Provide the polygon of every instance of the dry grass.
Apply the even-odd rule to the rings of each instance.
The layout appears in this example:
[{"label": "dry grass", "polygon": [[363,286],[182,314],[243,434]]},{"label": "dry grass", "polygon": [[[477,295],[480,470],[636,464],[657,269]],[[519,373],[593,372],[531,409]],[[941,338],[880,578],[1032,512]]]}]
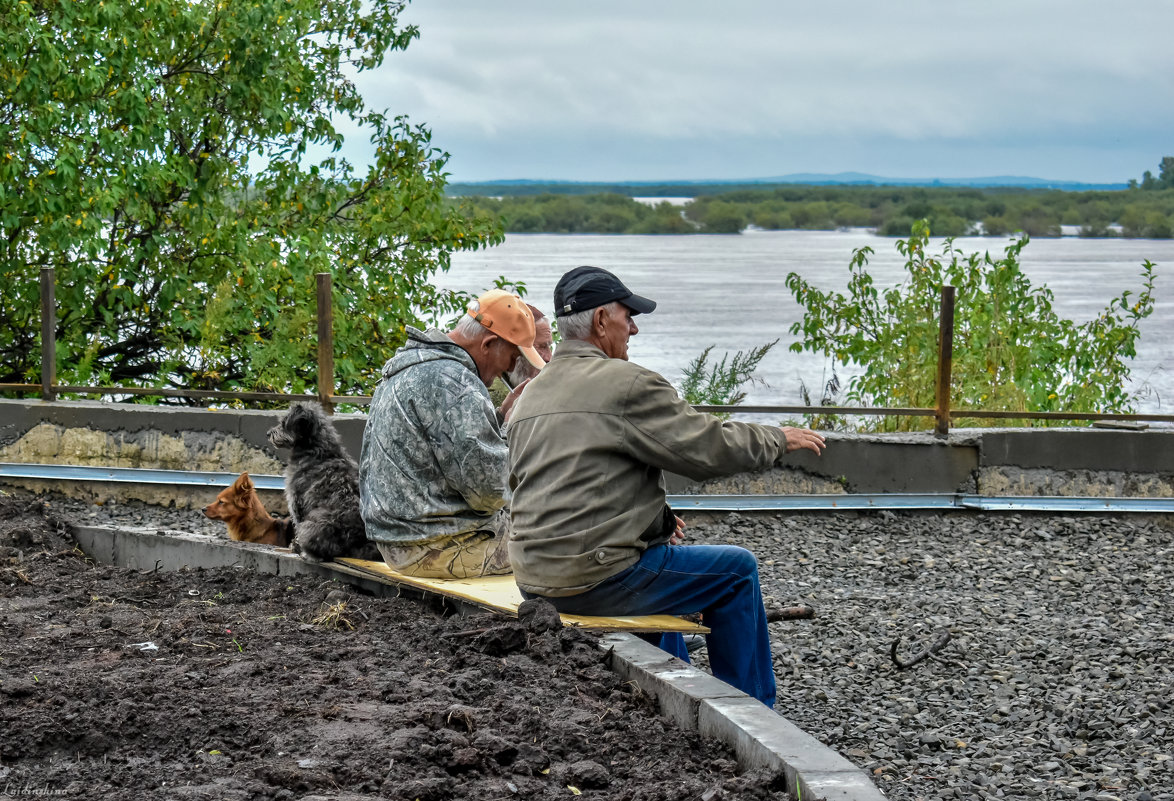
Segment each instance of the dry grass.
[{"label": "dry grass", "polygon": [[351,619],[351,615],[354,610],[349,606],[347,601],[343,600],[331,605],[324,605],[321,612],[310,621],[315,627],[337,630],[345,629],[351,631],[355,630],[355,626]]}]

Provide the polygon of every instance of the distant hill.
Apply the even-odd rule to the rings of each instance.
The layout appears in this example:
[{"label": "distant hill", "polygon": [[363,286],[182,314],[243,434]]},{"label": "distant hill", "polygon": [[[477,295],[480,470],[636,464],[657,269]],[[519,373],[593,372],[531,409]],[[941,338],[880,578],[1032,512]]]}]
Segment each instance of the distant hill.
[{"label": "distant hill", "polygon": [[862,173],[846,172],[832,175],[811,173],[795,174],[757,180],[756,183],[794,183],[818,185],[837,184],[847,184],[919,186],[990,187],[1005,187],[1055,189],[1074,191],[1127,189],[1126,182],[1103,184],[1051,180],[1024,176],[1004,176],[920,179],[881,177]]},{"label": "distant hill", "polygon": [[835,174],[803,173],[743,180],[588,182],[518,179],[477,182],[453,182],[447,188],[448,195],[509,196],[547,193],[558,194],[587,194],[610,193],[632,196],[669,197],[719,193],[753,188],[760,189],[776,185],[804,185],[964,187],[1078,191],[1127,189],[1127,183],[1094,184],[1070,181],[1058,181],[1022,176],[1000,176],[965,178],[893,178],[853,172]]}]

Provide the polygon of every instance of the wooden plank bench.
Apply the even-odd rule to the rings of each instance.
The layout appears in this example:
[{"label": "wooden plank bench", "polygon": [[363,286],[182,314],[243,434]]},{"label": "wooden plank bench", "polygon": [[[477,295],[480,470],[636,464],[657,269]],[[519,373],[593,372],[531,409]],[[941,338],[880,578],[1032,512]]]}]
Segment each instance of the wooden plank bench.
[{"label": "wooden plank bench", "polygon": [[[473,579],[436,579],[415,577],[396,572],[382,562],[345,558],[334,560],[334,564],[346,567],[364,576],[395,585],[405,586],[431,593],[454,598],[489,610],[517,616],[517,608],[523,599],[512,575],[497,576]],[[663,632],[678,632],[692,634],[702,634],[710,632],[707,627],[675,616],[661,615],[610,617],[561,614],[563,625],[601,631],[624,631],[636,633]]]}]

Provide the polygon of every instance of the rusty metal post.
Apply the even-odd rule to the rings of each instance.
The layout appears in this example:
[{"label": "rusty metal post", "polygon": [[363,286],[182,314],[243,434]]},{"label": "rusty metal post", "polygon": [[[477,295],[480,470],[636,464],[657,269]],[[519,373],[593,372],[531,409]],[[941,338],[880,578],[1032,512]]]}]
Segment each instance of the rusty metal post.
[{"label": "rusty metal post", "polygon": [[318,397],[324,411],[329,415],[333,414],[334,407],[331,399],[334,393],[333,324],[332,284],[332,275],[328,273],[317,273],[318,369]]},{"label": "rusty metal post", "polygon": [[56,359],[55,336],[57,324],[55,298],[55,268],[42,266],[40,276],[41,302],[41,372],[42,400],[53,401],[57,398],[54,387],[56,383]]},{"label": "rusty metal post", "polygon": [[949,431],[950,417],[950,400],[954,327],[955,288],[951,286],[942,286],[941,294],[940,330],[937,387],[936,422],[935,434],[939,437],[946,437]]}]

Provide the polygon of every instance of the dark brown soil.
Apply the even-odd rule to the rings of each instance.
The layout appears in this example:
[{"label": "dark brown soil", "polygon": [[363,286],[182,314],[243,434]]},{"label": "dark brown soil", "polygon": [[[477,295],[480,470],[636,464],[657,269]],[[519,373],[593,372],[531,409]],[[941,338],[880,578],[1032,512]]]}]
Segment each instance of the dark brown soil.
[{"label": "dark brown soil", "polygon": [[646,696],[611,672],[591,635],[564,629],[548,631],[497,616],[448,616],[412,598],[374,599],[332,582],[223,570],[147,573],[93,564],[74,546],[68,521],[56,519],[33,497],[0,494],[0,795],[122,799],[282,799],[286,798],[501,799],[724,799],[785,798],[779,778],[738,772],[726,748],[679,730],[658,715]]}]

